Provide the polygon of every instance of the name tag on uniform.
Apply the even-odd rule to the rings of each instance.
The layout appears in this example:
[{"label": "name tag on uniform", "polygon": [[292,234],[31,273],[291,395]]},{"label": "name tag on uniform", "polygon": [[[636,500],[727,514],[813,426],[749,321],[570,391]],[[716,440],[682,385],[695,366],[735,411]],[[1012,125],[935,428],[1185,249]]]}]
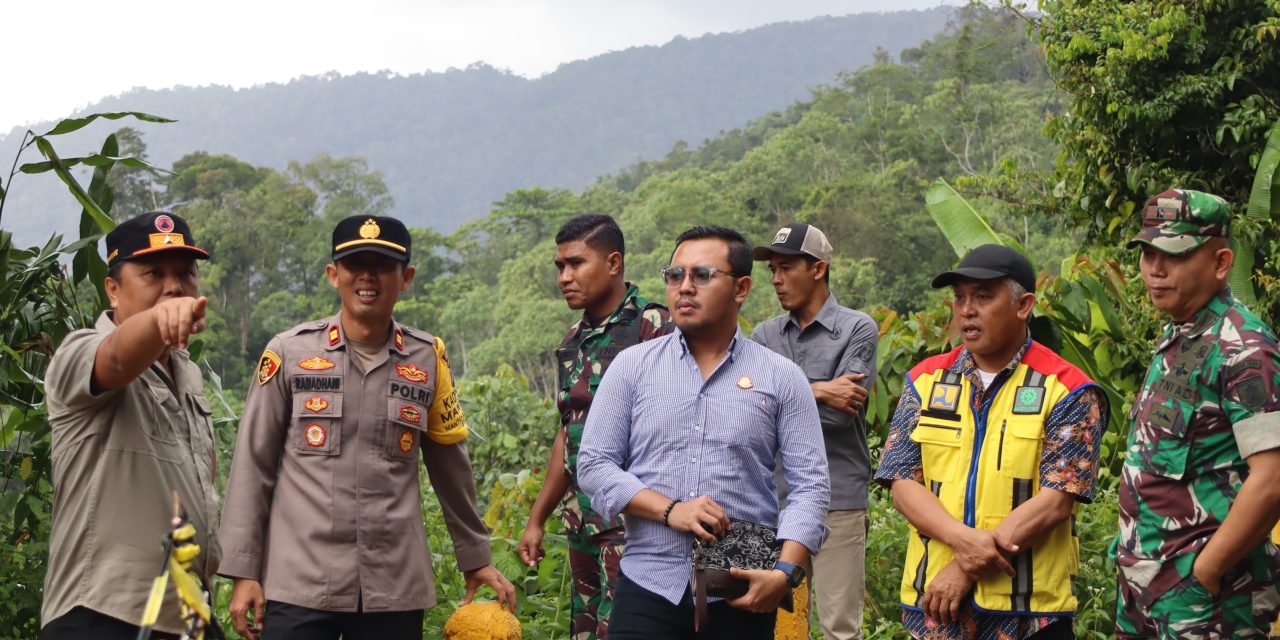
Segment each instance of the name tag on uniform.
[{"label": "name tag on uniform", "polygon": [[961,389],[960,385],[939,382],[935,382],[931,390],[928,405],[928,409],[937,411],[956,412],[958,408],[958,403]]}]

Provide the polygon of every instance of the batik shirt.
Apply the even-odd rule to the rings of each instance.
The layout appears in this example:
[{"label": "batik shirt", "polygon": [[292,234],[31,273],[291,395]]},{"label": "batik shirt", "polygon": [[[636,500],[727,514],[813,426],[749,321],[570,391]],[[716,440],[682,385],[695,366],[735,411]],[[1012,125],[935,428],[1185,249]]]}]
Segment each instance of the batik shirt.
[{"label": "batik shirt", "polygon": [[[1256,453],[1280,447],[1280,354],[1274,334],[1225,288],[1188,322],[1167,324],[1130,414],[1130,431],[1120,490],[1120,529],[1113,552],[1122,580],[1126,581],[1144,609],[1191,573],[1195,557],[1221,525],[1249,472],[1246,458]],[[1275,567],[1280,566],[1280,552],[1273,543],[1264,543],[1251,551],[1247,561],[1276,580]]]},{"label": "batik shirt", "polygon": [[566,528],[571,532],[589,536],[623,525],[620,519],[604,519],[591,508],[589,498],[579,490],[577,479],[577,456],[587,415],[603,375],[619,352],[638,343],[669,333],[673,327],[666,308],[639,295],[637,286],[626,283],[627,292],[619,306],[603,322],[593,325],[585,317],[571,326],[556,353],[559,376],[559,389],[557,404],[560,414],[560,424],[565,436],[565,452],[564,469],[570,480],[572,492],[567,496],[562,513]]},{"label": "batik shirt", "polygon": [[[1103,394],[1095,385],[1065,400],[1051,412],[1045,424],[1045,438],[1040,469],[1040,486],[1073,494],[1082,502],[1091,502],[1095,491],[1096,467],[1099,454],[1098,444],[1105,429],[1108,407]],[[944,625],[927,618],[922,612],[903,608],[902,622],[914,638],[969,640],[1017,640],[1029,637],[1060,618],[972,613],[971,604],[963,607],[961,619]],[[921,398],[908,379],[891,422],[890,430],[874,480],[887,487],[899,479],[923,482],[924,474],[921,447],[909,437],[920,419]],[[1018,366],[1031,343],[1029,337],[1019,352],[996,376],[989,389],[985,387],[972,354],[964,350],[950,370],[967,377],[973,389],[975,408],[988,409],[1000,387]]]}]

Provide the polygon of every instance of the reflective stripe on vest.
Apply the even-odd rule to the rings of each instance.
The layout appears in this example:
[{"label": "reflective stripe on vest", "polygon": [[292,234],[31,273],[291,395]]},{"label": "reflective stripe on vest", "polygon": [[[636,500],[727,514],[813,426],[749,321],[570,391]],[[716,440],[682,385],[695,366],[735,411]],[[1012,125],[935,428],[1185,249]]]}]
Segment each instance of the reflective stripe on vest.
[{"label": "reflective stripe on vest", "polygon": [[[946,368],[923,372],[911,381],[922,400],[921,416],[909,437],[920,445],[925,483],[952,517],[981,529],[993,529],[1015,508],[1039,493],[1045,422],[1053,408],[1073,391],[1055,375],[1034,370],[1023,361],[1002,383],[985,416],[975,415],[970,381]],[[998,572],[977,582],[973,602],[978,611],[1070,616],[1078,605],[1071,588],[1079,563],[1078,543],[1070,519],[1052,530],[1040,544],[1010,559],[1016,573],[1011,577]],[[902,605],[917,609],[931,579],[955,557],[949,546],[938,540],[925,537],[911,527],[900,595]],[[1054,355],[1056,366],[1071,366]]]}]

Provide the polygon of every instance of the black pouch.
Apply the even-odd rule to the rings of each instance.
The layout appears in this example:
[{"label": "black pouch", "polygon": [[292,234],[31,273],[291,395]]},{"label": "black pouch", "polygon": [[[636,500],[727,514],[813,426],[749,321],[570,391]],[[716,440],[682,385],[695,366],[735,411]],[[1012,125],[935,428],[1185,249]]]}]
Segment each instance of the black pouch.
[{"label": "black pouch", "polygon": [[[696,539],[693,560],[693,589],[695,601],[695,631],[701,630],[707,623],[707,597],[733,599],[745,595],[749,587],[748,581],[731,576],[730,568],[753,570],[771,569],[779,559],[782,545],[776,538],[776,529],[746,521],[730,518],[730,531],[710,544]],[[788,611],[792,611],[792,593],[789,589],[779,606]]]}]

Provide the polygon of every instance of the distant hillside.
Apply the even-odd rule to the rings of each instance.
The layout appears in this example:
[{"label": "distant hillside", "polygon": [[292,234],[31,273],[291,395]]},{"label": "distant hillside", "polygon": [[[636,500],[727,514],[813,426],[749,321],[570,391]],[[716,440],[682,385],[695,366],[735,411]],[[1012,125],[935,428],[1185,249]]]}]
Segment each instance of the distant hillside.
[{"label": "distant hillside", "polygon": [[[447,231],[486,214],[490,203],[513,189],[532,186],[578,188],[642,159],[663,157],[679,139],[695,143],[808,96],[808,88],[833,81],[838,73],[870,64],[878,47],[894,55],[942,30],[953,8],[859,15],[775,24],[743,32],[676,39],[664,45],[633,48],[559,66],[556,71],[532,81],[479,63],[460,70],[400,77],[369,74],[320,76],[238,90],[218,86],[133,91],[92,104],[85,112],[137,110],[178,119],[176,125],[132,125],[144,131],[151,161],[164,167],[193,150],[230,154],[253,164],[281,168],[290,160],[306,160],[319,153],[362,156],[384,176],[397,203],[396,212],[413,225]],[[21,242],[35,243],[52,230],[72,231],[79,212],[53,177],[19,177],[12,189],[3,222]],[[102,123],[59,142],[62,155],[81,155],[120,123]],[[8,161],[20,138],[20,129],[0,138],[0,159]],[[24,161],[39,160],[33,148]]]}]

